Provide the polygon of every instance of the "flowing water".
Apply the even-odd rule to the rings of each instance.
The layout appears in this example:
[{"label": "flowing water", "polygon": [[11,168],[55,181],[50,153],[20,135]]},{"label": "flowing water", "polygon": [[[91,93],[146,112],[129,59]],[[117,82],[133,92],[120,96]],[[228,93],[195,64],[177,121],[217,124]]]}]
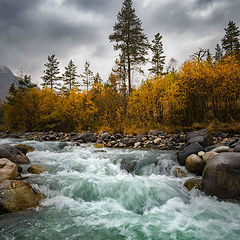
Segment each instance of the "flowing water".
[{"label": "flowing water", "polygon": [[[98,150],[92,145],[74,146],[76,145],[56,142],[49,142],[21,141],[33,147],[37,150],[28,154],[32,164],[41,164],[48,170],[39,176],[28,174],[30,183],[47,197],[42,202],[41,207],[21,213],[0,215],[0,239],[32,240],[76,240],[143,240],[147,239],[156,240],[181,239],[185,240],[204,239],[221,239],[240,240],[240,204],[218,201],[214,198],[206,196],[198,190],[193,190],[189,192],[184,188],[183,184],[186,179],[175,178],[171,173],[171,168],[177,164],[174,152],[134,150],[110,149]],[[154,162],[158,159],[158,164],[153,163],[142,167],[136,175],[131,175],[120,169],[120,163],[122,159],[133,159]],[[5,143],[16,144],[21,140],[1,139],[0,144]]]}]

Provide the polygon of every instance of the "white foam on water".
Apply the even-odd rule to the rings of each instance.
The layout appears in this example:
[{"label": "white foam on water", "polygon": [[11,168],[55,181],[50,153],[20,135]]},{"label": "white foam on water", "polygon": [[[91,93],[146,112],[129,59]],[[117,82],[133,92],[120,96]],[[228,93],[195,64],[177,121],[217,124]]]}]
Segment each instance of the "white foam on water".
[{"label": "white foam on water", "polygon": [[[183,184],[186,179],[179,179],[171,176],[171,167],[177,164],[172,152],[147,151],[141,150],[105,149],[105,152],[99,152],[91,145],[85,145],[78,147],[70,144],[64,148],[57,142],[22,141],[23,144],[28,144],[37,150],[28,154],[31,162],[43,165],[48,170],[38,176],[29,174],[29,182],[33,184],[35,188],[41,191],[46,197],[42,202],[42,207],[38,211],[42,218],[34,218],[34,223],[27,230],[20,224],[12,230],[0,232],[7,237],[12,234],[12,238],[17,234],[27,240],[34,236],[38,240],[43,235],[37,235],[42,228],[53,240],[61,238],[66,239],[94,239],[94,231],[99,239],[126,239],[130,240],[143,239],[155,240],[164,239],[192,239],[209,239],[214,240],[223,239],[238,240],[240,235],[240,205],[235,203],[217,201],[215,197],[208,197],[197,190],[187,191]],[[144,166],[140,176],[134,176],[120,169],[120,161],[125,158],[129,158],[139,160],[159,159],[158,165]],[[3,139],[0,143],[16,144],[18,140],[10,139]],[[49,225],[48,229],[44,228]]]}]

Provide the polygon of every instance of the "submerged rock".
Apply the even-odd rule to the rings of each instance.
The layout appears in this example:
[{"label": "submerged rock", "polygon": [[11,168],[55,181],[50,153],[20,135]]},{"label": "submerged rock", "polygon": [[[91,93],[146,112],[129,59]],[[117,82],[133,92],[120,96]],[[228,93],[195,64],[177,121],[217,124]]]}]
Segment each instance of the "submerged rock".
[{"label": "submerged rock", "polygon": [[100,143],[95,143],[94,146],[96,149],[103,148],[105,147],[105,145]]},{"label": "submerged rock", "polygon": [[5,213],[16,212],[24,210],[28,208],[35,207],[39,205],[42,198],[43,198],[41,194],[37,191],[32,188],[29,184],[23,181],[17,180],[4,180],[0,185],[0,214]]},{"label": "submerged rock", "polygon": [[201,190],[201,181],[199,179],[195,178],[190,178],[192,179],[188,179],[184,184],[184,185],[190,192],[192,189],[196,189]]},{"label": "submerged rock", "polygon": [[46,169],[42,166],[38,164],[37,164],[30,166],[27,170],[29,173],[34,174],[40,174],[44,172],[45,170]]},{"label": "submerged rock", "polygon": [[131,173],[133,172],[137,162],[136,160],[128,159],[123,159],[121,162],[121,169],[125,169],[126,171]]},{"label": "submerged rock", "polygon": [[36,150],[32,147],[27,145],[20,144],[13,146],[22,152],[22,153],[26,155],[27,153],[35,151]]},{"label": "submerged rock", "polygon": [[202,188],[206,195],[216,196],[220,199],[231,200],[235,200],[240,201],[240,153],[232,152],[228,152],[226,153],[222,153],[218,154],[211,159],[206,165],[203,172],[202,183]]},{"label": "submerged rock", "polygon": [[3,144],[1,145],[0,146],[0,158],[6,158],[13,162],[17,164],[26,164],[30,163],[30,161],[27,156],[24,155],[21,151],[16,148],[11,146],[8,144]]},{"label": "submerged rock", "polygon": [[3,159],[0,159],[0,182],[4,181],[5,180],[12,180],[16,179],[19,173],[18,172],[18,166],[16,164],[5,158],[1,158]]},{"label": "submerged rock", "polygon": [[174,168],[172,172],[174,176],[179,178],[183,178],[187,177],[186,172],[185,174],[184,170],[180,169],[182,168],[176,167],[178,168]]}]

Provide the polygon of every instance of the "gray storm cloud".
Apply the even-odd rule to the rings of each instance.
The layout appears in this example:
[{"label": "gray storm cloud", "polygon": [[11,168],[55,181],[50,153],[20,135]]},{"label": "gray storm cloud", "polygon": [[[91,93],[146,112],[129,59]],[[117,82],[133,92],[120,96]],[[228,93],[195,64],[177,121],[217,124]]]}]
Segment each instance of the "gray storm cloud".
[{"label": "gray storm cloud", "polygon": [[[25,72],[32,75],[34,82],[40,83],[40,78],[48,55],[55,53],[61,63],[62,71],[70,58],[77,64],[79,72],[82,71],[85,60],[90,61],[94,72],[99,72],[102,77],[106,80],[116,57],[118,53],[114,52],[112,44],[108,41],[108,36],[112,31],[112,26],[116,20],[116,16],[121,7],[122,0],[0,0],[0,65],[5,65],[16,72],[18,68],[23,68]],[[176,58],[180,64],[199,47],[209,48],[213,51],[216,44],[219,43],[224,34],[224,27],[226,27],[229,20],[235,21],[239,27],[239,17],[240,7],[239,0],[180,0],[133,0],[136,9],[136,13],[142,21],[145,32],[151,41],[155,33],[160,32],[163,36],[165,54],[168,60],[172,57]]]}]

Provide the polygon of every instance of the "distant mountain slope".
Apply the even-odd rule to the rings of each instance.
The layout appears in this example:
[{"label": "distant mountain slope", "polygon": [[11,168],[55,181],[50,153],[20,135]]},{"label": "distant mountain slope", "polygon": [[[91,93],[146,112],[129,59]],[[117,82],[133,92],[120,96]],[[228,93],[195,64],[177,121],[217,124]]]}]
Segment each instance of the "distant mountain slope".
[{"label": "distant mountain slope", "polygon": [[0,66],[0,97],[2,100],[6,100],[5,99],[8,94],[8,90],[12,82],[13,84],[13,81],[16,85],[17,87],[18,80],[16,76],[14,76],[14,75],[10,69],[5,66]]}]

